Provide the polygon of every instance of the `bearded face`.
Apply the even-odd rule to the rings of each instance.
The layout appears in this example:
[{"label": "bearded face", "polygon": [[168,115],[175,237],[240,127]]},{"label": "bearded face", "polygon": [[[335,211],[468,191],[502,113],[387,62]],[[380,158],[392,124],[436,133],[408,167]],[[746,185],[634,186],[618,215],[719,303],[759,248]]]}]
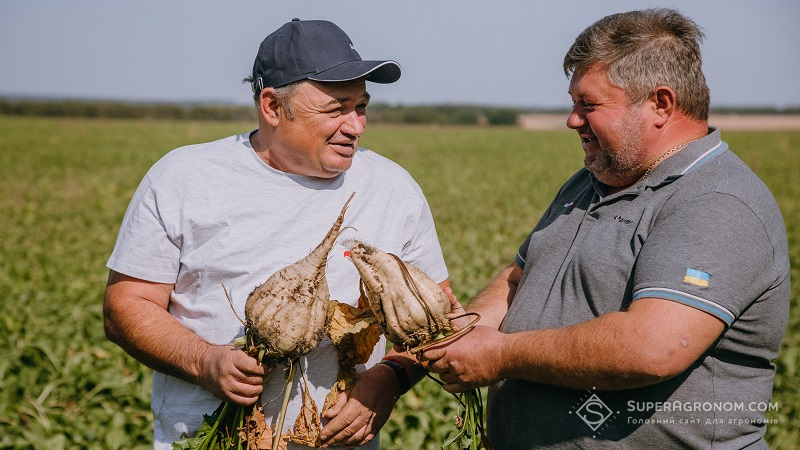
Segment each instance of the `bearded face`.
[{"label": "bearded face", "polygon": [[643,124],[641,114],[636,108],[631,108],[619,121],[614,132],[605,131],[602,138],[598,137],[595,131],[589,125],[579,130],[580,135],[595,136],[595,148],[593,152],[586,152],[584,160],[585,167],[593,173],[598,179],[606,184],[614,186],[629,180],[636,180],[642,173],[642,160],[645,155],[641,147]]}]

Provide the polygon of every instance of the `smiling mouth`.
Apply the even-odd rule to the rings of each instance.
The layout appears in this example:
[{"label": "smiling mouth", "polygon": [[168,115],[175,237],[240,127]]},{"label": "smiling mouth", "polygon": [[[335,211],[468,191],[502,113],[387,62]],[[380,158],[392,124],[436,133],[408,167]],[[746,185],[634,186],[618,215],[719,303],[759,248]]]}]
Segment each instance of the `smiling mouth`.
[{"label": "smiling mouth", "polygon": [[582,144],[586,144],[597,141],[597,137],[592,133],[590,129],[586,128],[585,128],[578,131]]},{"label": "smiling mouth", "polygon": [[355,153],[355,143],[333,143],[333,142],[329,144],[337,149],[337,153],[342,157],[351,158]]}]

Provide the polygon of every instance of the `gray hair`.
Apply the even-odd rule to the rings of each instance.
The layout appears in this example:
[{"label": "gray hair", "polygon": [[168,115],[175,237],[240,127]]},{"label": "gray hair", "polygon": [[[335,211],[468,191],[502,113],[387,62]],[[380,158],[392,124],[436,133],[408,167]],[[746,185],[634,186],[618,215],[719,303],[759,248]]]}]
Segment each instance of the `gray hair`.
[{"label": "gray hair", "polygon": [[563,67],[567,77],[584,72],[597,63],[607,67],[609,82],[625,90],[631,105],[640,105],[650,97],[658,86],[669,86],[676,94],[676,108],[693,118],[701,120],[708,120],[710,100],[709,90],[703,73],[700,45],[704,37],[702,30],[697,24],[673,9],[656,8],[609,15],[592,24],[578,36],[564,58]]},{"label": "gray hair", "polygon": [[[297,91],[300,84],[306,80],[301,80],[284,86],[273,88],[277,98],[280,100],[284,108],[286,117],[290,120],[295,119],[295,113],[293,105],[291,101],[293,96]],[[242,80],[243,83],[250,83],[253,87],[253,99],[257,107],[258,106],[261,90],[255,87],[254,80],[251,75]]]}]

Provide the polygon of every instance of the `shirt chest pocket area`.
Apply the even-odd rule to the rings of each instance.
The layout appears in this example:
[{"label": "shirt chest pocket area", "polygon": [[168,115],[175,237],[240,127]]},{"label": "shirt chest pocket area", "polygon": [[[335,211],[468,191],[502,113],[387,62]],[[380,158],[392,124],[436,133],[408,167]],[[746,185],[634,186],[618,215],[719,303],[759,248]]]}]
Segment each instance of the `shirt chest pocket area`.
[{"label": "shirt chest pocket area", "polygon": [[587,213],[583,220],[565,268],[564,281],[580,285],[585,294],[593,298],[607,298],[611,303],[609,307],[613,310],[617,310],[622,300],[625,304],[630,300],[632,284],[632,274],[636,258],[642,246],[646,232],[642,231],[640,215],[618,210],[601,208]]}]

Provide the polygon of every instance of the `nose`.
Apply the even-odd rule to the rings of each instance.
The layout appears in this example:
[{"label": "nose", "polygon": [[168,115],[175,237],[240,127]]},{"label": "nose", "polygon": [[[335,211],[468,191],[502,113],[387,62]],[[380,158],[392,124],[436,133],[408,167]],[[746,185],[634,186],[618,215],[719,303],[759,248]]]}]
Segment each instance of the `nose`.
[{"label": "nose", "polygon": [[342,133],[354,136],[361,136],[365,132],[366,120],[366,116],[358,111],[354,110],[345,115],[345,119],[341,128]]},{"label": "nose", "polygon": [[577,129],[585,125],[586,123],[585,117],[577,110],[578,106],[574,105],[567,119],[566,124],[568,128],[573,129]]}]

